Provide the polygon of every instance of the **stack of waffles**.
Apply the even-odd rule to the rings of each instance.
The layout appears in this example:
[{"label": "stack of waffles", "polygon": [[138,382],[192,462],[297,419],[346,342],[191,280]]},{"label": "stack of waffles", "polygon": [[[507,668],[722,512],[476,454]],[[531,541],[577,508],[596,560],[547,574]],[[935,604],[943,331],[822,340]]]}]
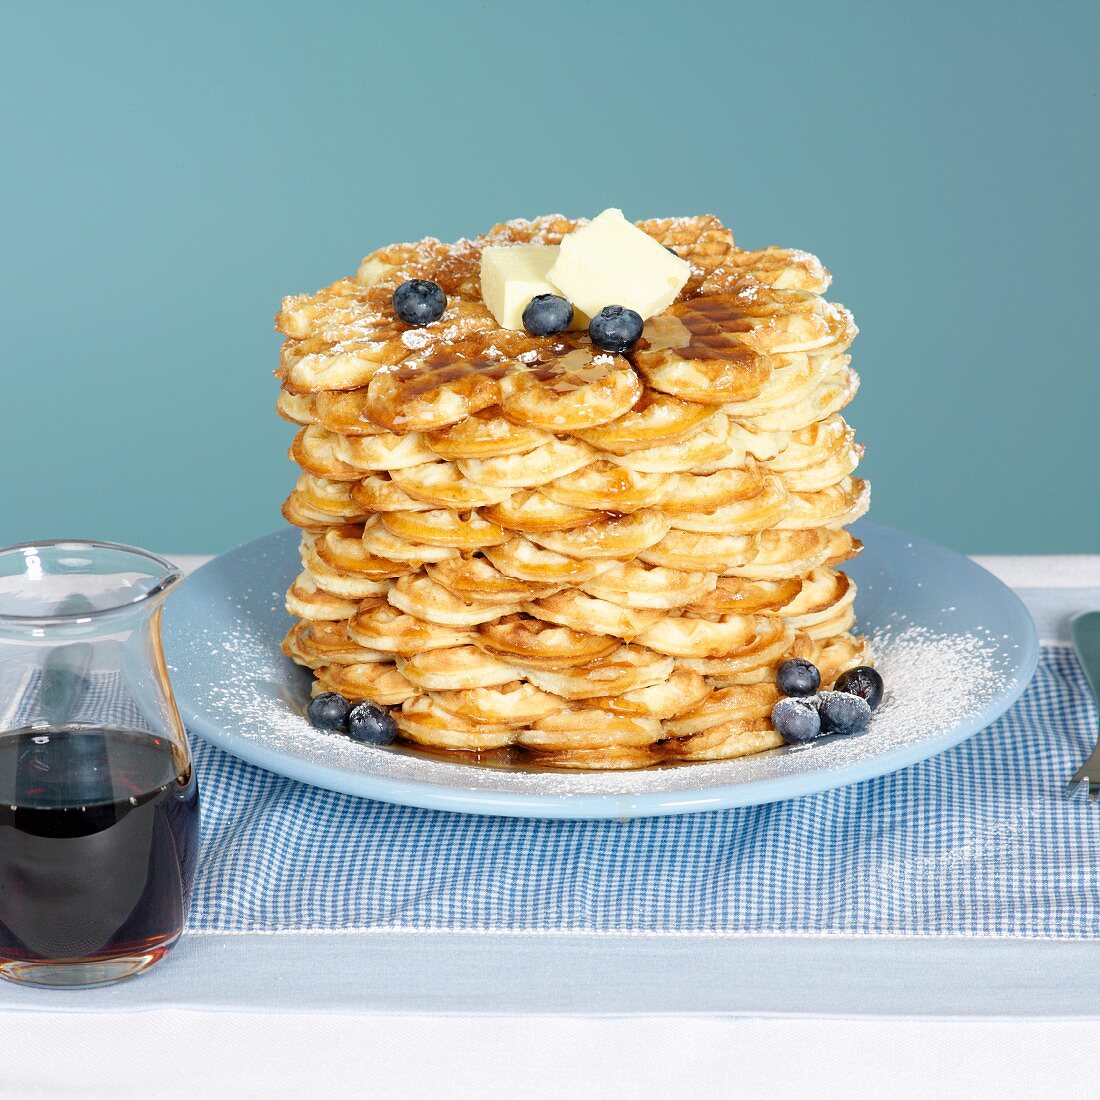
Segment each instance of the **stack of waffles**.
[{"label": "stack of waffles", "polygon": [[[556,243],[582,223],[554,216],[498,225],[481,237],[448,245],[433,239],[381,249],[365,258],[356,277],[283,302],[279,414],[301,426],[289,453],[302,470],[283,515],[301,529],[302,570],[286,597],[294,623],[283,646],[288,656],[315,671],[315,689],[391,707],[403,739],[427,748],[557,768],[608,769],[738,757],[782,744],[770,721],[777,664],[794,655],[814,661],[826,687],[846,668],[869,661],[864,641],[852,635],[854,585],[837,567],[860,549],[845,527],[867,510],[868,486],[852,474],[862,453],[841,414],[858,387],[846,352],[857,330],[848,311],[821,298],[830,278],[815,256],[789,249],[740,250],[717,218],[699,217],[640,222],[639,227],[692,264],[692,276],[672,307],[647,321],[642,338],[625,357],[599,351],[583,331],[538,338],[500,328],[480,297],[479,260],[486,245]],[[449,297],[443,318],[422,328],[405,325],[393,313],[392,291],[409,277],[434,280]]]}]

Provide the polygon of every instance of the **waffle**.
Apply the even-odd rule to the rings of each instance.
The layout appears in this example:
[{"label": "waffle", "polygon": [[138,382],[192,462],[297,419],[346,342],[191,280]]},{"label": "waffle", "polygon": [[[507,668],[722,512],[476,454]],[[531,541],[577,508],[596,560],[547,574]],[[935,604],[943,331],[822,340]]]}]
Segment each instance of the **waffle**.
[{"label": "waffle", "polygon": [[[446,244],[434,239],[388,246],[365,257],[357,273],[313,294],[285,298],[275,324],[284,337],[277,413],[298,428],[289,453],[301,472],[282,512],[301,532],[301,571],[286,596],[292,624],[282,650],[315,674],[314,689],[391,708],[403,741],[470,759],[505,748],[534,766],[569,769],[623,769],[740,757],[782,744],[770,722],[777,664],[795,655],[817,662],[825,686],[871,654],[853,631],[855,586],[839,567],[861,548],[845,528],[868,509],[869,487],[855,472],[863,453],[841,413],[859,386],[847,353],[857,330],[847,310],[822,298],[831,278],[814,255],[791,249],[741,250],[727,227],[711,216],[640,221],[639,227],[691,264],[691,275],[674,305],[647,321],[637,348],[624,356],[601,352],[582,331],[537,338],[499,327],[480,298],[479,257],[487,245],[554,244],[584,223],[554,215],[499,224],[478,238]],[[440,320],[416,329],[398,321],[390,304],[394,288],[409,277],[435,280],[449,297]]]}]

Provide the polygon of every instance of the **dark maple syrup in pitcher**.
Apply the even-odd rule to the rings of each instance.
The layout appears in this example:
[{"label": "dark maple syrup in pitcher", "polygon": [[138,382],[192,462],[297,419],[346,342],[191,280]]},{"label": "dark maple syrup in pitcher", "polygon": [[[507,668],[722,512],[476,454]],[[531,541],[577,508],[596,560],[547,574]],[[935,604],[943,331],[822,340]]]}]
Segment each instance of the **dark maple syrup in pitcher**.
[{"label": "dark maple syrup in pitcher", "polygon": [[197,787],[190,763],[182,763],[167,740],[140,730],[74,724],[57,727],[30,727],[0,736],[0,956],[7,968],[45,960],[105,960],[132,955],[161,956],[177,940],[187,912],[197,850],[199,820]]}]

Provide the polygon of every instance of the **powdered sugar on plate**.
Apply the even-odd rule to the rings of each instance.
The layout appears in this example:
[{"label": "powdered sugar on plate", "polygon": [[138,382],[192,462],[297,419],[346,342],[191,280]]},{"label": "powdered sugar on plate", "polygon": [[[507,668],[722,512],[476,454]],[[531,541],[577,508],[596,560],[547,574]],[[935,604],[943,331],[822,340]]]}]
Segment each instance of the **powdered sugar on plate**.
[{"label": "powdered sugar on plate", "polygon": [[948,732],[983,710],[1006,685],[1003,651],[992,638],[972,633],[940,633],[922,626],[899,623],[896,629],[879,629],[871,639],[876,663],[886,683],[886,694],[867,731],[854,737],[825,739],[810,745],[780,749],[744,758],[628,772],[565,773],[453,763],[406,748],[382,748],[359,744],[342,735],[314,730],[304,716],[310,677],[280,655],[267,638],[250,633],[245,622],[235,637],[211,636],[210,652],[222,654],[223,678],[206,686],[207,709],[224,726],[236,730],[240,737],[291,759],[307,760],[314,765],[410,782],[461,789],[562,796],[643,794],[661,791],[690,791],[759,781],[813,771],[842,768]]},{"label": "powdered sugar on plate", "polygon": [[943,548],[864,521],[859,532],[867,547],[851,568],[860,587],[856,625],[871,636],[873,657],[884,678],[887,693],[868,730],[851,738],[833,737],[735,760],[655,768],[639,772],[575,773],[481,766],[457,762],[398,746],[379,748],[359,744],[342,735],[315,731],[303,716],[311,677],[279,653],[279,643],[290,622],[283,608],[285,589],[297,572],[296,532],[286,531],[241,547],[198,571],[168,604],[166,646],[180,707],[190,729],[228,751],[278,773],[348,793],[473,812],[568,816],[574,799],[578,816],[620,816],[758,803],[840,785],[888,772],[947,748],[996,719],[1023,689],[1038,653],[1033,628],[1016,598],[983,570]]}]

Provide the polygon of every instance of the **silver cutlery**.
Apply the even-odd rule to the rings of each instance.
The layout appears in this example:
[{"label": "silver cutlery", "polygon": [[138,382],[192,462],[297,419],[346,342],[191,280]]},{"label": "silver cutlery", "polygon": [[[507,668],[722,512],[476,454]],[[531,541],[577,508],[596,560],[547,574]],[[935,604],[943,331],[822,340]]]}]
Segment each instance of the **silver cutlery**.
[{"label": "silver cutlery", "polygon": [[[1097,704],[1100,708],[1100,611],[1090,611],[1078,615],[1071,621],[1071,635],[1073,643]],[[1087,782],[1089,801],[1096,801],[1100,796],[1100,734],[1098,734],[1098,742],[1091,754],[1070,780],[1067,787],[1068,794],[1074,792],[1080,783]]]}]

